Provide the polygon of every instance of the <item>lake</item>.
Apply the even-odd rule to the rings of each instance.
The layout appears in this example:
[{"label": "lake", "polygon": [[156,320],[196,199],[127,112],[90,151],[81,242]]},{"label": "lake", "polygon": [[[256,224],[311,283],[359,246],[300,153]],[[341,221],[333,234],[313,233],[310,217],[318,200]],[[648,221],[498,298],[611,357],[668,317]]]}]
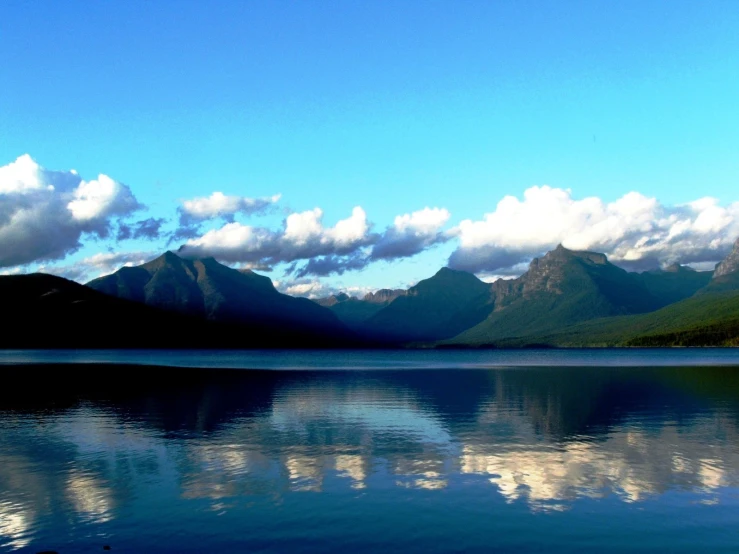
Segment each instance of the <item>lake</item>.
[{"label": "lake", "polygon": [[739,351],[718,349],[626,350],[320,352],[8,351],[0,353],[3,386],[0,392],[0,552],[98,552],[108,545],[113,552],[520,552],[738,552],[739,536]]}]

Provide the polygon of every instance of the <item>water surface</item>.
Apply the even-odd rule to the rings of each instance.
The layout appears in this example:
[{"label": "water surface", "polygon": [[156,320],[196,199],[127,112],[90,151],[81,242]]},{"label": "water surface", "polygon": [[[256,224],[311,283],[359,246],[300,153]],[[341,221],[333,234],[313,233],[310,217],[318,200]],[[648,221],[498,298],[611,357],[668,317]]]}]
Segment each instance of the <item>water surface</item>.
[{"label": "water surface", "polygon": [[[478,361],[451,353],[433,366],[459,368],[408,370],[359,353],[343,353],[336,360],[316,359],[316,366],[336,371],[187,371],[175,368],[135,368],[123,366],[4,366],[7,386],[0,395],[0,552],[99,552],[105,544],[117,552],[539,552],[736,552],[739,548],[739,369],[735,366],[618,367],[613,363],[578,367],[560,365],[465,367]],[[38,393],[51,371],[69,375],[69,381],[55,381],[52,393]],[[358,367],[381,365],[385,371],[338,370],[350,357]],[[89,379],[91,370],[106,380]],[[308,353],[283,354],[305,358]]]}]

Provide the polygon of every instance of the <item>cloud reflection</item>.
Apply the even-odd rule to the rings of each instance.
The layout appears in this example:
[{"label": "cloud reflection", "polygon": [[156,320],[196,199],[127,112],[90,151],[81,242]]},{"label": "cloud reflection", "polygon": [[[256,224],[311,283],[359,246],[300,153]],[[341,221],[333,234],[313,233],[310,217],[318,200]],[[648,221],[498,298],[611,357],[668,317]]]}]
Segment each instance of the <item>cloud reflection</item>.
[{"label": "cloud reflection", "polygon": [[261,386],[254,410],[242,404],[253,384],[213,386],[175,398],[157,395],[125,405],[87,403],[64,410],[39,427],[39,413],[13,414],[0,410],[0,423],[11,421],[0,438],[0,547],[25,548],[40,522],[71,517],[95,525],[113,524],[123,506],[130,512],[143,507],[149,494],[173,495],[169,503],[203,500],[222,514],[234,507],[233,498],[269,498],[275,502],[292,493],[392,490],[413,494],[420,489],[464,495],[467,486],[512,503],[523,503],[535,511],[566,510],[580,499],[616,498],[629,503],[646,502],[672,490],[690,493],[701,503],[720,503],[722,489],[739,486],[739,401],[702,399],[697,405],[690,397],[663,397],[657,408],[608,391],[608,379],[573,385],[570,376],[555,382],[523,372],[500,372],[493,378],[481,371],[471,375],[453,375],[454,383],[446,382],[441,374],[377,378],[334,376],[311,380],[282,375]]}]

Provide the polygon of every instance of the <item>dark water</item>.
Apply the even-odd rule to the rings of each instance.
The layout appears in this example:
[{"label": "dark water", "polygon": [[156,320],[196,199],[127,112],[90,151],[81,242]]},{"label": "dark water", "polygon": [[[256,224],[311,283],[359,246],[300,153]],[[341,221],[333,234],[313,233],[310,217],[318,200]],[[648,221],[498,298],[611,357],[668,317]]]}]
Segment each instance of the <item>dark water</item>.
[{"label": "dark water", "polygon": [[[532,366],[508,367],[467,357],[483,353],[436,353],[429,365],[459,369],[418,369],[417,360],[388,357],[383,365],[380,353],[313,354],[315,367],[341,367],[349,357],[357,367],[384,367],[384,371],[228,371],[106,366],[3,366],[5,388],[0,393],[0,551],[100,552],[105,544],[115,552],[678,552],[738,552],[739,543],[739,353],[702,352],[703,366],[695,366],[692,350],[664,353],[671,365],[640,368],[618,353],[591,366],[561,357]],[[305,364],[311,366],[311,355],[291,353]]]}]

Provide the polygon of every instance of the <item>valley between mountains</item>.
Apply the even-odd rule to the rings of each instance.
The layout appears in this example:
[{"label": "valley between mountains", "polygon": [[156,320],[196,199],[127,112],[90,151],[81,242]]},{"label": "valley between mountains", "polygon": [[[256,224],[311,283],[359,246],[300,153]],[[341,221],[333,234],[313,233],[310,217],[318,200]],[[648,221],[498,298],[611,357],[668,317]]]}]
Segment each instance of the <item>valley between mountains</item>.
[{"label": "valley between mountains", "polygon": [[739,346],[739,239],[730,255],[712,271],[698,271],[679,265],[642,273],[628,272],[610,262],[604,254],[569,250],[561,246],[532,261],[527,272],[517,278],[486,283],[469,273],[445,268],[408,289],[386,289],[358,298],[342,294],[315,300],[288,296],[277,291],[269,278],[247,270],[236,270],[211,259],[186,259],[170,251],[138,267],[127,267],[83,285],[49,274],[0,276],[0,297],[3,303],[6,333],[0,339],[2,348],[297,348],[418,347],[451,348],[661,346]]}]

